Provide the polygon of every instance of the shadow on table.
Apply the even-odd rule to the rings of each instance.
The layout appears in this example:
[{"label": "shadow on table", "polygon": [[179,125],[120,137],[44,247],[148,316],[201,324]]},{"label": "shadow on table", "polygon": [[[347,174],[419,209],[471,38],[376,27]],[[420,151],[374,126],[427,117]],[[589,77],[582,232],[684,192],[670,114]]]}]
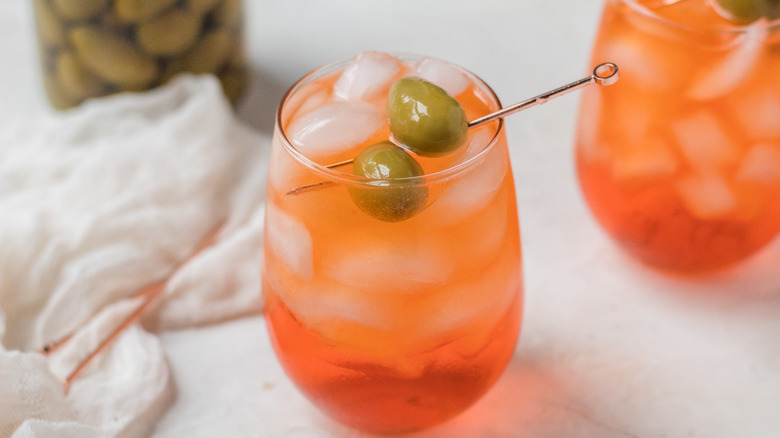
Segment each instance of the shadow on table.
[{"label": "shadow on table", "polygon": [[759,306],[765,311],[772,309],[776,312],[780,311],[780,269],[776,268],[780,265],[780,238],[777,238],[762,250],[738,264],[720,271],[705,274],[685,276],[657,270],[651,267],[645,266],[629,257],[625,257],[623,268],[627,269],[631,275],[641,280],[644,284],[652,287],[661,293],[701,305],[706,305],[726,309],[736,306]]},{"label": "shadow on table", "polygon": [[458,417],[442,425],[427,431],[411,434],[406,438],[439,438],[459,436],[468,437],[510,437],[517,438],[532,437],[536,438],[568,436],[610,438],[632,436],[598,419],[596,414],[578,403],[579,396],[569,387],[563,378],[543,369],[537,364],[531,363],[521,357],[515,357],[493,389],[473,407]]}]

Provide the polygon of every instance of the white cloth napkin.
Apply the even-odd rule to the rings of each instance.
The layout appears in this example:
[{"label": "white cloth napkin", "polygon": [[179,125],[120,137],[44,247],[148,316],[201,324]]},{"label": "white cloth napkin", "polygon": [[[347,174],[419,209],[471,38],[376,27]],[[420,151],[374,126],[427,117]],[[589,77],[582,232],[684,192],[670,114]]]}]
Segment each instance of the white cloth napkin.
[{"label": "white cloth napkin", "polygon": [[[0,436],[25,437],[65,437],[144,436],[173,399],[175,392],[161,343],[148,331],[206,324],[261,311],[260,290],[263,207],[269,139],[241,125],[221,93],[218,82],[211,77],[182,76],[167,87],[141,94],[129,94],[96,100],[61,115],[14,124],[0,124]],[[174,273],[162,295],[141,324],[135,322],[74,381],[68,395],[64,395],[62,379],[136,307],[141,300],[132,296],[144,286]],[[185,260],[202,237],[221,224],[222,228],[215,243],[191,260]],[[36,349],[73,332],[70,341],[46,358]]]}]

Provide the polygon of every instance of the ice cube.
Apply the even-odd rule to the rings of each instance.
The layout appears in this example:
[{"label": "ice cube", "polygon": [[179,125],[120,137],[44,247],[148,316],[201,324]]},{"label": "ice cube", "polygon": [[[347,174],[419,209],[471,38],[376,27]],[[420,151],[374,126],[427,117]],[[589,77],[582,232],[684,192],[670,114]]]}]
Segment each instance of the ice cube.
[{"label": "ice cube", "polygon": [[469,135],[467,139],[467,144],[461,146],[464,150],[461,160],[464,161],[471,159],[480,153],[489,143],[495,134],[495,129],[489,126],[482,126],[480,127],[471,128]]},{"label": "ice cube", "polygon": [[294,273],[302,278],[307,279],[311,278],[313,274],[313,242],[308,230],[304,224],[282,210],[273,203],[269,202],[266,206],[265,237],[265,243],[272,252]]},{"label": "ice cube", "polygon": [[583,91],[579,118],[577,122],[577,152],[581,160],[588,162],[600,162],[609,160],[611,147],[605,144],[601,137],[601,133],[604,129],[602,111],[606,110],[603,105],[603,95],[599,87],[590,87]]},{"label": "ice cube", "polygon": [[413,293],[420,289],[446,283],[452,273],[453,267],[447,263],[445,256],[431,246],[411,246],[375,243],[378,244],[367,247],[363,251],[345,254],[341,257],[331,257],[325,264],[328,275],[336,281],[346,286],[359,288],[365,293],[381,293],[404,294]]},{"label": "ice cube", "polygon": [[[648,99],[638,103],[636,97],[624,95],[614,94],[604,103],[601,123],[605,124],[605,129],[608,133],[602,137],[615,137],[617,141],[624,145],[644,142],[652,130],[656,120],[660,117],[665,118],[668,110],[656,101]],[[595,90],[602,93],[608,90]]]},{"label": "ice cube", "polygon": [[735,47],[713,66],[708,66],[698,69],[701,73],[694,77],[690,88],[687,93],[690,98],[701,100],[708,100],[724,96],[741,84],[752,71],[763,50],[763,43],[767,34],[766,24],[763,20],[759,20],[749,27]]},{"label": "ice cube", "polygon": [[446,218],[447,222],[453,223],[462,220],[487,205],[501,186],[507,173],[508,159],[504,150],[496,146],[482,158],[482,161],[478,162],[456,178],[432,204],[429,209],[441,218]]},{"label": "ice cube", "polygon": [[[450,205],[438,210],[432,210],[437,207],[437,200],[430,207],[430,217],[436,218],[435,223],[425,225],[419,232],[438,234],[440,229],[446,229],[445,234],[457,236],[457,238],[438,239],[434,244],[438,246],[441,254],[447,255],[453,267],[452,271],[463,277],[468,270],[478,276],[482,275],[482,271],[491,269],[500,253],[518,241],[518,231],[516,217],[516,207],[504,193],[498,200],[493,194],[486,194],[486,202],[490,202],[489,206],[476,210],[472,209],[466,210]],[[469,228],[469,232],[464,232],[464,227]],[[477,223],[479,229],[472,229]]]},{"label": "ice cube", "polygon": [[616,181],[629,183],[660,179],[672,176],[677,170],[679,165],[676,157],[664,141],[657,137],[651,137],[642,143],[627,145],[626,149],[620,150],[612,163],[612,176]]},{"label": "ice cube", "polygon": [[307,114],[317,108],[324,106],[327,102],[330,96],[329,90],[322,89],[312,93],[301,103],[296,112],[293,120],[300,118],[302,116]]},{"label": "ice cube", "polygon": [[689,175],[678,181],[676,187],[681,200],[683,204],[691,215],[697,218],[705,220],[717,219],[733,211],[736,206],[736,199],[732,189],[727,183],[723,177],[713,172]]},{"label": "ice cube", "polygon": [[335,102],[318,108],[306,114],[293,122],[288,129],[288,136],[297,149],[311,159],[316,161],[321,158],[332,156],[350,149],[365,141],[383,127],[383,118],[381,112],[373,105],[362,102]]},{"label": "ice cube", "polygon": [[706,111],[699,111],[687,117],[676,119],[671,126],[671,130],[679,148],[690,165],[701,170],[712,170],[735,162],[739,157],[740,148],[731,138],[722,124],[713,114]]},{"label": "ice cube", "polygon": [[285,294],[282,299],[301,322],[316,329],[319,324],[333,324],[333,321],[344,321],[358,324],[367,327],[382,329],[392,329],[392,323],[381,307],[359,290],[355,290],[332,282],[327,281],[318,283],[316,287],[302,285],[295,290]]},{"label": "ice cube", "polygon": [[450,64],[440,60],[426,57],[419,60],[413,67],[409,76],[416,76],[426,80],[444,89],[449,95],[454,97],[465,91],[469,84],[469,80],[465,77],[463,73]]},{"label": "ice cube", "polygon": [[387,90],[401,69],[401,64],[398,59],[385,53],[369,51],[359,54],[350,65],[346,67],[334,86],[334,93],[336,97],[346,100],[367,100]]},{"label": "ice cube", "polygon": [[329,88],[323,84],[314,82],[299,90],[291,95],[286,102],[284,108],[284,121],[286,123],[297,118],[319,106],[324,105],[330,95]]},{"label": "ice cube", "polygon": [[765,91],[763,93],[741,94],[735,97],[732,107],[732,113],[740,125],[750,138],[756,139],[767,140],[780,138],[780,98],[777,93]]},{"label": "ice cube", "polygon": [[675,49],[675,44],[637,30],[623,34],[620,38],[612,38],[601,53],[600,59],[607,60],[617,63],[620,67],[620,73],[625,85],[631,84],[644,90],[663,91],[674,87],[680,76],[679,72],[688,68],[689,61]]},{"label": "ice cube", "polygon": [[469,327],[472,333],[477,328],[494,326],[508,310],[511,303],[517,296],[518,292],[522,290],[520,276],[520,268],[508,258],[500,261],[487,270],[475,282],[453,284],[441,293],[426,297],[425,308],[433,308],[437,311],[429,312],[425,317],[420,319],[418,329],[421,334],[434,342],[442,336],[456,332],[462,332],[464,328]]},{"label": "ice cube", "polygon": [[735,180],[739,182],[751,182],[773,184],[780,182],[780,144],[760,143],[750,148],[743,159],[736,173]]}]

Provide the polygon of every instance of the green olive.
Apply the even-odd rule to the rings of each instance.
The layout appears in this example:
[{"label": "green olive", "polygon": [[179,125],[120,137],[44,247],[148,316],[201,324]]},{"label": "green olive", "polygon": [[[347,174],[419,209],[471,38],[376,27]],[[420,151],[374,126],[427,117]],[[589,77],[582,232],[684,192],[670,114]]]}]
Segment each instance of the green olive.
[{"label": "green olive", "polygon": [[712,0],[713,7],[724,17],[738,24],[748,24],[760,18],[765,17],[771,20],[780,18],[780,0]]},{"label": "green olive", "polygon": [[407,77],[395,82],[390,91],[387,104],[388,123],[394,138],[415,153],[422,156],[443,156],[457,149],[465,140],[467,132],[467,122],[465,113],[459,102],[450,96],[441,88],[418,77]]},{"label": "green olive", "polygon": [[65,45],[66,41],[63,24],[59,20],[57,16],[47,1],[43,0],[36,0],[34,3],[34,10],[36,22],[36,27],[39,39],[42,43],[49,47],[59,48]]},{"label": "green olive", "polygon": [[94,24],[98,27],[102,29],[110,32],[125,39],[132,41],[135,37],[137,25],[133,23],[126,22],[119,18],[115,9],[111,8],[100,16]]},{"label": "green olive", "polygon": [[105,87],[103,82],[97,76],[93,74],[79,62],[76,56],[69,52],[63,51],[58,56],[56,62],[56,71],[59,85],[62,91],[75,101],[81,101],[88,98],[99,96],[105,93]]},{"label": "green olive", "polygon": [[428,196],[427,187],[418,185],[405,179],[423,176],[423,169],[412,156],[401,148],[388,141],[383,141],[370,146],[361,152],[354,160],[354,173],[359,176],[377,180],[359,187],[350,187],[349,192],[355,204],[364,212],[380,220],[387,222],[397,222],[405,220],[420,212],[425,206]]},{"label": "green olive", "polygon": [[201,26],[201,17],[193,13],[177,10],[173,10],[139,25],[137,31],[137,39],[140,46],[147,53],[160,56],[173,56],[183,52],[195,43]]},{"label": "green olive", "polygon": [[242,4],[240,0],[222,0],[222,2],[214,11],[214,19],[216,23],[226,28],[235,28],[240,27],[242,19]]},{"label": "green olive", "polygon": [[89,69],[108,82],[125,86],[145,86],[154,81],[158,73],[158,67],[155,59],[138,51],[133,44],[110,32],[92,26],[76,27],[71,32],[70,37],[77,56]]},{"label": "green olive", "polygon": [[224,29],[218,28],[207,33],[187,52],[181,56],[173,59],[163,76],[164,80],[167,79],[180,72],[190,72],[196,74],[202,74],[217,73],[225,64],[231,54],[231,49],[236,43],[236,35]]},{"label": "green olive", "polygon": [[143,22],[157,16],[166,10],[174,6],[178,0],[115,0],[115,11],[118,18],[124,22],[138,23]]},{"label": "green olive", "polygon": [[97,15],[100,12],[107,6],[109,0],[53,0],[53,4],[58,14],[62,17],[68,20],[85,20]]}]

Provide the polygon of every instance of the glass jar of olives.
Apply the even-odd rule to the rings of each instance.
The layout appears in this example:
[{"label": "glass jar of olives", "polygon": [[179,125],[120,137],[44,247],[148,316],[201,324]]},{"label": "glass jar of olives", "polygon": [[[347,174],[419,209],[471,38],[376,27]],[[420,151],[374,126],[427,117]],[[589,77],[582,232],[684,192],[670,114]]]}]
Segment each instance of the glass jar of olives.
[{"label": "glass jar of olives", "polygon": [[243,0],[33,0],[42,69],[43,83],[51,104],[59,110],[72,107],[89,98],[127,91],[142,91],[164,84],[179,73],[212,74],[219,78],[226,96],[235,104],[241,97],[248,83],[248,71],[243,39]]}]

